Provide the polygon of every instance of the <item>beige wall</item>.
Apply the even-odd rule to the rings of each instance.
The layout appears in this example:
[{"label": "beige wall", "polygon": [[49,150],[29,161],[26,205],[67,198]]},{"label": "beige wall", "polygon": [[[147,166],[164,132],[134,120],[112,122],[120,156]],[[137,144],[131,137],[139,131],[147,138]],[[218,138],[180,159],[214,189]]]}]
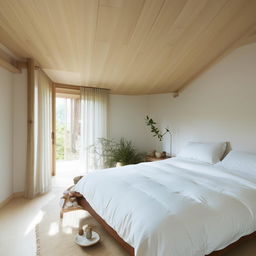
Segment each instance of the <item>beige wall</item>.
[{"label": "beige wall", "polygon": [[12,153],[13,145],[12,130],[13,126],[12,121],[12,113],[13,109],[12,104],[13,77],[11,73],[1,68],[0,69],[0,203],[6,199],[12,194],[13,190],[13,183],[12,160]]},{"label": "beige wall", "polygon": [[256,152],[256,44],[251,44],[238,49],[211,68],[188,86],[177,98],[173,98],[171,94],[165,94],[149,96],[150,105],[150,113],[161,125],[161,127],[170,126],[174,134],[174,152],[177,153],[184,144],[191,140],[200,141],[229,141],[234,149]]},{"label": "beige wall", "polygon": [[114,95],[110,95],[110,113],[109,117],[110,131],[110,137],[116,139],[123,137],[129,140],[131,140],[138,150],[143,151],[147,151],[152,149],[151,136],[148,130],[145,125],[145,117],[148,113],[148,96],[136,96]]},{"label": "beige wall", "polygon": [[25,184],[26,158],[26,122],[27,118],[26,115],[27,111],[26,106],[27,99],[26,95],[27,91],[27,79],[26,70],[22,70],[22,73],[13,74],[1,68],[0,69],[0,135],[0,203],[16,192],[23,192]]},{"label": "beige wall", "polygon": [[26,166],[27,134],[27,73],[26,69],[23,69],[21,74],[14,74],[13,83],[14,86],[13,91],[13,146],[14,144],[13,151],[13,186],[14,192],[20,192],[24,191],[25,181]]}]

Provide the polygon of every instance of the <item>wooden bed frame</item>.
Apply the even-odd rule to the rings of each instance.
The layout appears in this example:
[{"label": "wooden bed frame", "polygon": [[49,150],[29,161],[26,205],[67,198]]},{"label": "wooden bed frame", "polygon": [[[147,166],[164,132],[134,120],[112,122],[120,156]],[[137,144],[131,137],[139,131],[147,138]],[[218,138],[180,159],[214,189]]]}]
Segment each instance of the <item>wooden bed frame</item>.
[{"label": "wooden bed frame", "polygon": [[[83,209],[87,211],[96,219],[98,223],[102,225],[102,226],[118,243],[128,252],[130,256],[134,256],[134,248],[123,240],[112,227],[107,224],[94,210],[87,201],[84,197],[79,197],[78,199],[77,197],[78,204],[82,206]],[[244,242],[254,237],[256,237],[256,232],[253,233],[249,235],[248,235],[241,238],[237,241],[231,244],[225,248],[221,250],[213,252],[206,256],[220,256],[222,255],[231,249],[232,249],[238,246]]]}]

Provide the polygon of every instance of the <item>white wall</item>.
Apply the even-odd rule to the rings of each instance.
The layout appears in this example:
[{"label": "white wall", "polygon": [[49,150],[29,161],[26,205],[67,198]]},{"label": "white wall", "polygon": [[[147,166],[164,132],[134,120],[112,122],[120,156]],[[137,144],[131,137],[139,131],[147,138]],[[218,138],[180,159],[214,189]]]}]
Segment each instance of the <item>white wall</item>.
[{"label": "white wall", "polygon": [[15,74],[0,68],[0,142],[0,203],[16,192],[23,192],[25,184],[26,158],[26,144],[27,136],[26,132],[27,112],[27,73],[23,68],[22,73]]},{"label": "white wall", "polygon": [[12,135],[12,127],[13,129],[12,120],[12,112],[13,110],[12,103],[13,77],[11,73],[1,68],[0,69],[0,203],[6,199],[12,194],[13,188],[13,184],[12,161],[12,142],[13,144]]},{"label": "white wall", "polygon": [[110,95],[110,113],[109,117],[110,129],[110,137],[115,139],[119,139],[122,137],[132,141],[136,148],[141,151],[147,151],[152,149],[152,145],[151,136],[145,124],[145,117],[149,114],[148,105],[148,96],[136,96],[114,95]]},{"label": "white wall", "polygon": [[25,184],[26,166],[27,139],[27,70],[23,69],[21,74],[14,74],[13,85],[14,85],[13,92],[13,171],[14,175],[13,176],[13,180],[14,192],[20,192],[24,191]]},{"label": "white wall", "polygon": [[188,86],[177,98],[173,98],[171,94],[152,95],[149,97],[150,103],[150,113],[160,124],[162,128],[169,125],[174,133],[174,152],[177,153],[184,144],[191,140],[198,141],[227,141],[231,142],[231,147],[235,149],[256,152],[256,52],[256,43],[239,48],[211,68]]}]

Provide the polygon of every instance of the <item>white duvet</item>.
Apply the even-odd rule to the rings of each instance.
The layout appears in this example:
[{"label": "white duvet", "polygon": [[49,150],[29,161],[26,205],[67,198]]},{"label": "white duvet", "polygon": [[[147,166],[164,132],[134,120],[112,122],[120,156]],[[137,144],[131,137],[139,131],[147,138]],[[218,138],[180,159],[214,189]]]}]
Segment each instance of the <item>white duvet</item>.
[{"label": "white duvet", "polygon": [[256,173],[250,173],[225,169],[218,166],[183,160],[178,158],[174,158],[166,160],[97,171],[91,173],[85,177],[76,185],[75,190],[81,193],[87,200],[93,208],[124,240],[135,248],[135,256],[202,256],[223,248],[239,239],[240,237],[256,231]]}]

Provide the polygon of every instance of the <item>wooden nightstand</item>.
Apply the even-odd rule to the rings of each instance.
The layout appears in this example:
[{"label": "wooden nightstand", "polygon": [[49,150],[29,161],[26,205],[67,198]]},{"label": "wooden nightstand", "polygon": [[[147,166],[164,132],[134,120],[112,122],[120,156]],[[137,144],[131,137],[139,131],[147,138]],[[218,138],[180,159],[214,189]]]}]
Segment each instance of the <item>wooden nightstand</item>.
[{"label": "wooden nightstand", "polygon": [[166,160],[167,159],[172,157],[168,156],[164,158],[160,157],[162,158],[158,158],[150,156],[146,156],[145,161],[148,162],[158,161],[162,160]]}]

